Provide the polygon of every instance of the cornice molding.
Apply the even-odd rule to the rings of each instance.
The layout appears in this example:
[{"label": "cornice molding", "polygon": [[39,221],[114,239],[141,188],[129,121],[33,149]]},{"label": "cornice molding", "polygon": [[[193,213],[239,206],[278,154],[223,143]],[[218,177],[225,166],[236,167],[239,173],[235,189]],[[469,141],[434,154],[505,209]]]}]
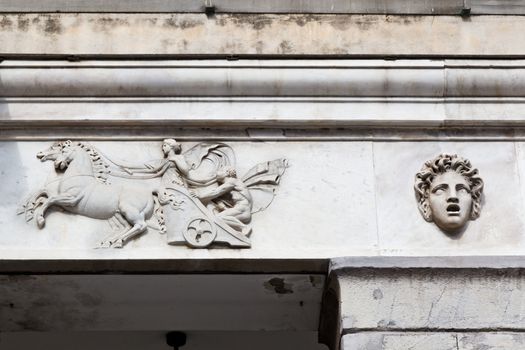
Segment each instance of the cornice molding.
[{"label": "cornice molding", "polygon": [[264,1],[250,0],[215,0],[206,2],[205,0],[183,0],[173,1],[167,0],[143,1],[133,0],[129,1],[109,0],[84,1],[80,0],[0,0],[0,12],[140,12],[144,13],[163,12],[201,13],[206,11],[206,4],[218,13],[307,13],[360,14],[405,14],[428,15],[454,15],[465,14],[464,9],[475,15],[482,14],[525,14],[525,6],[521,0],[500,1],[480,0],[426,0],[422,1],[390,0],[371,1],[367,0],[331,0],[327,1],[309,0],[268,0]]},{"label": "cornice molding", "polygon": [[102,139],[113,138],[130,139],[139,134],[145,139],[169,136],[187,140],[215,138],[219,135],[229,140],[391,140],[395,141],[450,140],[523,140],[525,127],[525,60],[300,60],[234,61],[216,60],[160,61],[94,61],[76,62],[54,61],[7,61],[0,62],[0,138],[9,140],[64,138]]},{"label": "cornice molding", "polygon": [[358,98],[385,97],[452,98],[479,97],[525,97],[525,60],[400,60],[396,61],[374,60],[280,60],[263,61],[251,60],[233,62],[209,60],[185,61],[100,61],[82,62],[8,61],[0,63],[0,97],[125,97],[129,98],[178,97],[234,97],[238,98],[261,97],[335,97]]}]

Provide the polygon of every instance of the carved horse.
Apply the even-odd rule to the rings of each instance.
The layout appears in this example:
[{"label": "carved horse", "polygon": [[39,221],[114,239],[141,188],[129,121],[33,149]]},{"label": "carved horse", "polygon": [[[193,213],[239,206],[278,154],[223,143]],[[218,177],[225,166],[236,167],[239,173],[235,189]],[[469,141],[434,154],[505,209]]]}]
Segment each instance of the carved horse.
[{"label": "carved horse", "polygon": [[[103,166],[95,151],[88,145],[78,142],[65,141],[56,143],[46,150],[38,153],[36,157],[43,161],[53,161],[56,169],[64,173],[56,179],[57,184],[49,184],[32,197],[32,202],[37,223],[41,229],[45,223],[45,216],[47,209],[53,206],[58,206],[70,212],[96,219],[116,219],[126,230],[102,242],[101,247],[109,247],[120,248],[131,238],[144,232],[148,226],[146,222],[153,214],[155,205],[152,190],[147,188],[108,184],[105,180]],[[24,207],[28,210],[28,204]]]}]

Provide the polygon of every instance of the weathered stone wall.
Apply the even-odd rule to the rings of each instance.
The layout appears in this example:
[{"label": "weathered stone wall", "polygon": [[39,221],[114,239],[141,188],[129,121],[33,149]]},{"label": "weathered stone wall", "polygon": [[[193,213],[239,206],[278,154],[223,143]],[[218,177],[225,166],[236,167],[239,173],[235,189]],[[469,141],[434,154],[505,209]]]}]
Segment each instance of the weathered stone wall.
[{"label": "weathered stone wall", "polygon": [[474,333],[419,333],[403,332],[397,333],[391,332],[379,333],[368,334],[351,334],[343,336],[341,349],[358,350],[403,350],[407,349],[420,350],[467,350],[482,349],[499,350],[518,349],[524,346],[525,340],[521,332],[496,332]]},{"label": "weathered stone wall", "polygon": [[[427,350],[520,349],[524,346],[523,264],[519,258],[525,249],[524,127],[525,77],[522,5],[512,1],[495,9],[492,1],[419,2],[417,7],[397,2],[352,3],[351,9],[334,0],[330,9],[308,1],[294,14],[282,3],[267,13],[230,13],[221,1],[207,16],[186,1],[178,14],[160,0],[150,9],[133,13],[110,13],[114,2],[105,5],[107,13],[75,13],[78,2],[66,4],[68,13],[19,13],[14,2],[0,1],[4,11],[0,16],[0,153],[2,159],[0,197],[0,280],[0,330],[158,330],[173,327],[212,331],[237,330],[316,330],[327,262],[339,256],[354,256],[357,261],[333,260],[321,315],[321,339],[335,350]],[[205,249],[167,245],[167,236],[152,227],[119,249],[101,247],[116,223],[72,213],[56,207],[48,212],[44,228],[38,229],[34,217],[15,214],[27,195],[47,185],[54,190],[63,178],[51,162],[41,163],[35,156],[55,141],[70,139],[91,144],[111,159],[152,167],[150,160],[163,161],[163,138],[176,138],[184,151],[200,142],[225,143],[232,149],[238,176],[273,159],[286,158],[288,163],[269,208],[253,216],[249,247],[211,246]],[[413,185],[415,176],[425,162],[444,152],[469,158],[484,182],[480,216],[454,234],[447,234],[419,213]],[[159,190],[159,177],[144,182],[112,178],[112,185]],[[130,310],[146,313],[144,318],[125,318]],[[106,273],[145,273],[133,276],[96,275]],[[206,316],[207,323],[193,313],[196,309]],[[399,257],[411,257],[407,263],[399,263]],[[379,263],[367,259],[384,255]],[[227,273],[262,274],[247,276]]]},{"label": "weathered stone wall", "polygon": [[525,53],[525,44],[519,40],[525,20],[522,16],[473,16],[466,19],[456,16],[293,14],[219,14],[209,18],[204,14],[57,14],[48,13],[44,14],[0,14],[0,54],[7,55],[53,54],[60,55],[183,55],[289,55],[341,56],[346,55],[409,56],[417,55],[448,56],[466,55],[473,56],[519,56]]}]

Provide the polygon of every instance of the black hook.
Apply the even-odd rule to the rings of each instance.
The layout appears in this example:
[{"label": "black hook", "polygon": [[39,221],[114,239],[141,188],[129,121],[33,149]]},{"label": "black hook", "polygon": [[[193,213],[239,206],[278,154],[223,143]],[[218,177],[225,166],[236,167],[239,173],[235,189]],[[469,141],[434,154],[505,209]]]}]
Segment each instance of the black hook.
[{"label": "black hook", "polygon": [[469,17],[471,14],[471,8],[467,7],[463,7],[465,8],[462,8],[460,12],[460,16],[466,18],[464,17]]},{"label": "black hook", "polygon": [[174,331],[166,334],[166,341],[169,346],[172,346],[174,350],[178,350],[178,349],[186,344],[186,334],[182,332]]},{"label": "black hook", "polygon": [[213,5],[212,0],[205,0],[205,13],[208,18],[210,18],[214,16],[216,11],[216,7]]}]

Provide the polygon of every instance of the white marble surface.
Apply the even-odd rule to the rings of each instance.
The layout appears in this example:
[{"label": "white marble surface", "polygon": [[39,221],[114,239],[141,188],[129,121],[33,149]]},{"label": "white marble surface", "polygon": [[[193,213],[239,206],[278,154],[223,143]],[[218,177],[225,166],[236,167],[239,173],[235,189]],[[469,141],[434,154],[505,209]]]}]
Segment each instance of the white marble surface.
[{"label": "white marble surface", "polygon": [[[273,203],[264,211],[253,216],[252,249],[218,249],[200,250],[166,245],[166,238],[153,229],[120,249],[93,249],[108,234],[108,223],[56,210],[48,214],[45,228],[39,231],[34,222],[26,223],[22,216],[16,216],[16,208],[30,192],[40,188],[54,171],[50,163],[42,163],[34,156],[37,152],[50,146],[51,142],[0,142],[0,157],[7,164],[1,170],[2,181],[1,194],[4,199],[0,204],[0,250],[4,259],[99,259],[154,258],[163,259],[192,258],[330,258],[340,256],[395,255],[399,256],[464,255],[521,255],[524,249],[524,208],[521,180],[524,168],[521,145],[510,142],[326,142],[227,142],[235,151],[240,176],[259,162],[285,157],[289,160],[290,167],[285,172]],[[442,152],[454,152],[471,160],[485,182],[483,205],[480,218],[470,222],[461,236],[447,236],[432,223],[425,222],[417,208],[413,187],[415,174],[425,161]],[[160,141],[140,142],[92,142],[108,156],[137,162],[161,158]]]}]

